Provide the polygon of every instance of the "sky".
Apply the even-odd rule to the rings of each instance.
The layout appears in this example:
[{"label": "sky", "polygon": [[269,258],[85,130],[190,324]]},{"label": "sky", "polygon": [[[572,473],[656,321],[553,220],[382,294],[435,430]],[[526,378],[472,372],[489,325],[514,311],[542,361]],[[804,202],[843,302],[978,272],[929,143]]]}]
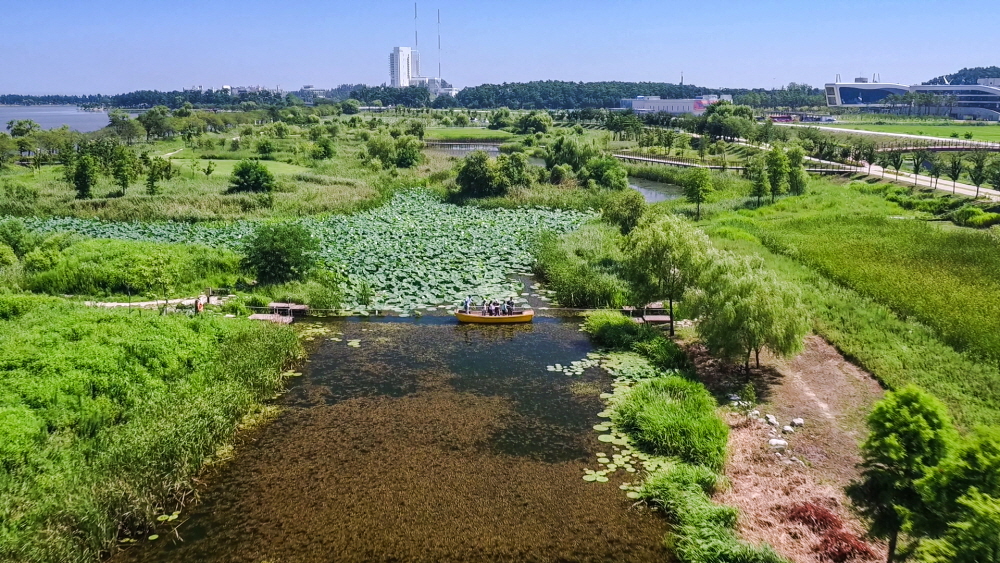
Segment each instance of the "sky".
[{"label": "sky", "polygon": [[[878,72],[883,82],[916,83],[966,67],[1000,65],[996,31],[1000,5],[996,0],[932,0],[710,1],[421,0],[417,18],[424,74],[437,75],[436,10],[441,9],[442,77],[457,86],[537,80],[679,82],[711,87],[775,88],[794,81],[819,86],[840,74],[844,81]],[[394,46],[414,46],[413,1],[213,0],[50,0],[43,2],[0,0],[0,94],[113,94],[143,89],[174,90],[192,86],[257,85],[295,90],[308,83],[323,88],[349,83],[376,85],[388,82],[388,54]]]}]

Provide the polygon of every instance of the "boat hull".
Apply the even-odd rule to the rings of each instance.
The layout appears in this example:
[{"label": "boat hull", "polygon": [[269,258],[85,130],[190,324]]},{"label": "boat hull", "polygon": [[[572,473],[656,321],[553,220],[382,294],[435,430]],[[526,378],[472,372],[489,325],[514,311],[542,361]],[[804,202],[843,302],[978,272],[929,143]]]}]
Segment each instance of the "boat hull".
[{"label": "boat hull", "polygon": [[532,322],[534,311],[529,309],[514,315],[485,316],[480,313],[464,313],[456,310],[455,315],[459,322],[470,323],[495,324],[520,323]]}]

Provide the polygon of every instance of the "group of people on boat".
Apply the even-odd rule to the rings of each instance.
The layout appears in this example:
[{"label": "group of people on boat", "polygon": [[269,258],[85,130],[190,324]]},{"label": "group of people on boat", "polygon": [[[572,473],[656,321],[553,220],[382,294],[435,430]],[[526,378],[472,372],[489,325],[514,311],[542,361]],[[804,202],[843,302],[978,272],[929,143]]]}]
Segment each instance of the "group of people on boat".
[{"label": "group of people on boat", "polygon": [[[511,297],[504,301],[499,301],[495,299],[483,299],[480,311],[483,316],[500,316],[517,314],[514,299]],[[474,299],[470,296],[463,301],[464,311],[467,315],[475,305]]]}]

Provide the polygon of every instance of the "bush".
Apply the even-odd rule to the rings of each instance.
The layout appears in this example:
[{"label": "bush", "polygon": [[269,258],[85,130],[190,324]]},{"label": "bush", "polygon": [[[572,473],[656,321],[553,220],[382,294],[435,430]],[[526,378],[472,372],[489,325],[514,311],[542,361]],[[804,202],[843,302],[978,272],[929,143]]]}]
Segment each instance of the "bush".
[{"label": "bush", "polygon": [[627,235],[637,226],[646,209],[645,198],[637,191],[630,189],[624,189],[614,194],[609,200],[607,205],[602,211],[602,218],[606,221],[619,227],[623,235]]},{"label": "bush", "polygon": [[318,240],[312,237],[306,228],[296,223],[265,224],[257,228],[244,248],[243,267],[255,275],[258,283],[266,285],[279,284],[303,279],[314,267],[319,246]]},{"label": "bush", "polygon": [[249,192],[260,193],[269,193],[274,191],[277,186],[275,178],[262,162],[256,160],[244,159],[237,163],[230,178],[230,184],[229,193]]},{"label": "bush", "polygon": [[615,349],[629,350],[634,343],[650,339],[657,334],[656,330],[645,325],[637,323],[632,319],[615,310],[599,310],[586,312],[584,319],[583,328],[598,345]]},{"label": "bush", "polygon": [[6,244],[0,242],[0,268],[11,266],[18,263],[18,258],[13,249]]},{"label": "bush", "polygon": [[588,160],[584,168],[580,170],[579,178],[591,181],[598,187],[614,190],[625,190],[629,188],[627,170],[618,159],[611,157],[604,157],[602,158],[593,158]]},{"label": "bush", "polygon": [[692,465],[703,465],[715,471],[721,470],[725,463],[728,427],[715,413],[716,402],[703,385],[677,376],[666,376],[647,380],[637,383],[616,406],[613,416],[614,422],[631,436],[639,446],[655,454],[677,458]]}]

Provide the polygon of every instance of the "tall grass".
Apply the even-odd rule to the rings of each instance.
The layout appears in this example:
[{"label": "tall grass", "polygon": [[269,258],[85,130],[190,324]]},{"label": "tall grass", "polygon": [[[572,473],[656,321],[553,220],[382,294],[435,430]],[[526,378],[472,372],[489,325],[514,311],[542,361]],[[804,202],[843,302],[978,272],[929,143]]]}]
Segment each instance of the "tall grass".
[{"label": "tall grass", "polygon": [[90,239],[73,244],[60,251],[55,249],[39,249],[25,257],[25,287],[33,292],[57,295],[69,294],[91,296],[133,295],[162,298],[166,295],[192,296],[207,287],[232,287],[239,270],[239,256],[231,252],[202,246],[98,239]]},{"label": "tall grass", "polygon": [[626,282],[618,276],[619,266],[622,259],[620,244],[622,236],[617,228],[594,221],[577,230],[562,236],[547,234],[542,236],[537,246],[535,272],[541,276],[555,293],[556,300],[564,306],[584,308],[607,307],[620,307],[628,302],[628,288]]},{"label": "tall grass", "polygon": [[629,433],[644,450],[659,455],[678,458],[688,464],[704,466],[715,471],[721,471],[725,463],[729,427],[715,413],[715,400],[702,384],[676,376],[665,376],[641,382],[632,387],[624,398],[616,404],[612,419],[618,427]]},{"label": "tall grass", "polygon": [[47,562],[91,562],[106,554],[118,537],[146,533],[158,513],[179,508],[192,492],[191,478],[219,447],[227,443],[243,417],[253,412],[282,385],[281,368],[298,350],[298,341],[290,329],[235,319],[130,314],[82,307],[55,298],[0,295],[0,422],[0,560]]}]

